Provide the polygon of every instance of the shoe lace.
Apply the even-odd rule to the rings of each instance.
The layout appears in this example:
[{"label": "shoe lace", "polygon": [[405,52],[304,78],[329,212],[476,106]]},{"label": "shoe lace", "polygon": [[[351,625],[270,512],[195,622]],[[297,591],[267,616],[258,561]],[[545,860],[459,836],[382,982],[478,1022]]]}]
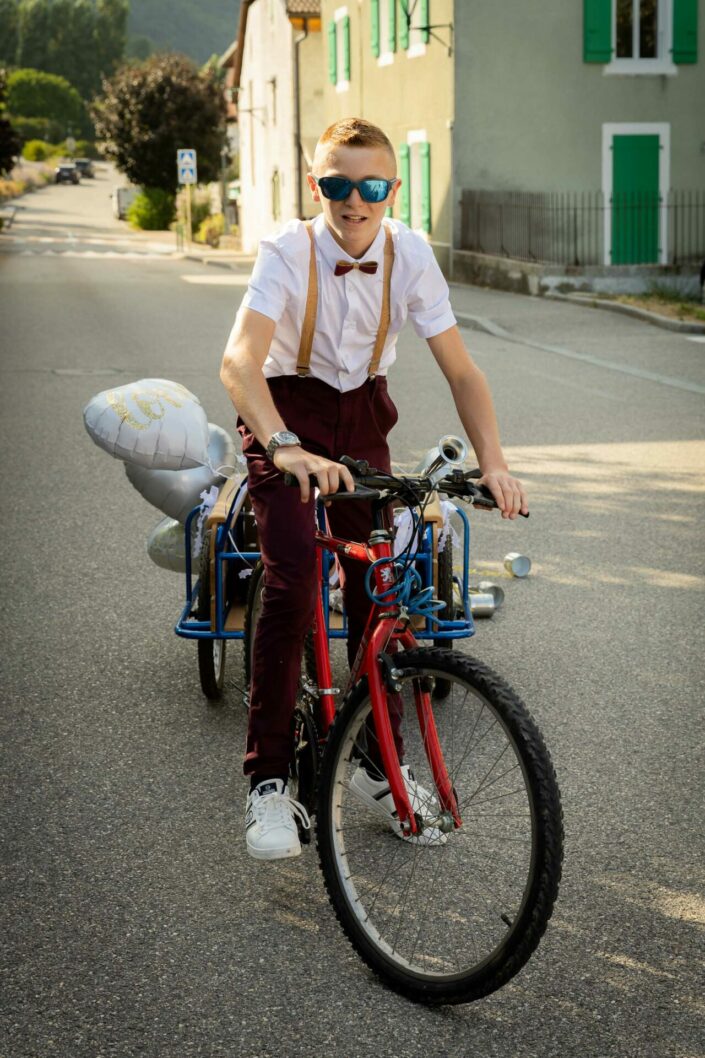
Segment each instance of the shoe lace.
[{"label": "shoe lace", "polygon": [[291,798],[288,793],[283,794],[273,793],[265,796],[260,803],[261,810],[266,818],[266,824],[275,826],[288,824],[293,819],[298,819],[306,830],[310,829],[310,819],[306,808],[300,803]]}]

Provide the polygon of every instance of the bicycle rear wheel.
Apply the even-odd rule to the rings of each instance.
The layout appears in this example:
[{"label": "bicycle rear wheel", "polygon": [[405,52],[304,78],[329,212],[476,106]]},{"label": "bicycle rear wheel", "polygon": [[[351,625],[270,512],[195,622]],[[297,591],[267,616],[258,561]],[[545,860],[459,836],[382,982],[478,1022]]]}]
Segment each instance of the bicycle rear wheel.
[{"label": "bicycle rear wheel", "polygon": [[[358,765],[370,762],[367,724],[371,703],[365,680],[352,690],[330,733],[320,774],[317,831],[319,855],[328,893],[342,927],[361,957],[389,986],[415,1000],[431,1004],[468,1002],[498,989],[520,970],[537,946],[549,920],[558,889],[562,856],[562,811],[553,766],[538,729],[520,699],[490,669],[475,660],[438,649],[421,649],[395,655],[395,667],[401,671],[405,757],[425,798],[422,813],[438,823],[427,832],[428,844],[397,837],[379,806],[362,802],[349,783]],[[432,691],[435,680],[447,681],[449,692],[435,716],[440,744],[461,811],[462,827],[442,832],[435,789],[416,712],[416,695]]]}]

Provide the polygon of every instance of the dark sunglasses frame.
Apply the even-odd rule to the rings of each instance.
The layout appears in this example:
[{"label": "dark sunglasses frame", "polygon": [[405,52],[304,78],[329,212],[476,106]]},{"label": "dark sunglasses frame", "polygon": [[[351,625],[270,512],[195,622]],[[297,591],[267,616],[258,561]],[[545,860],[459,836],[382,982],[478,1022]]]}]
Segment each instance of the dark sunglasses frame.
[{"label": "dark sunglasses frame", "polygon": [[[347,178],[332,176],[333,177],[313,178],[325,198],[335,201],[341,201],[349,197],[353,189],[357,189],[363,201],[370,203],[379,203],[385,200],[399,179],[386,180],[381,178],[367,178],[356,182]],[[384,185],[384,194],[380,197],[370,191],[369,185]]]}]

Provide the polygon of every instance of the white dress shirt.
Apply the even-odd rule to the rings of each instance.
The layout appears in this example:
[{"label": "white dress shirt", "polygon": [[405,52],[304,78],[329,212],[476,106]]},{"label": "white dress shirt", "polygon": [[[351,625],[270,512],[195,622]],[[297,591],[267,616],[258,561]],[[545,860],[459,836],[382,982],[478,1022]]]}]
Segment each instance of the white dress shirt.
[{"label": "white dress shirt", "polygon": [[[448,287],[430,246],[422,237],[397,220],[386,219],[363,260],[377,260],[378,271],[372,276],[353,269],[343,276],[333,275],[337,260],[353,260],[332,237],[321,213],[313,223],[318,280],[318,307],[309,374],[344,392],[357,388],[365,382],[380,321],[383,284],[384,225],[390,225],[395,253],[391,282],[391,322],[377,374],[384,375],[396,358],[396,338],[409,316],[419,337],[431,338],[456,324],[450,304]],[[266,377],[295,375],[308,286],[310,251],[310,239],[301,220],[292,220],[275,235],[262,241],[242,307],[257,311],[275,321],[276,328],[263,370]]]}]

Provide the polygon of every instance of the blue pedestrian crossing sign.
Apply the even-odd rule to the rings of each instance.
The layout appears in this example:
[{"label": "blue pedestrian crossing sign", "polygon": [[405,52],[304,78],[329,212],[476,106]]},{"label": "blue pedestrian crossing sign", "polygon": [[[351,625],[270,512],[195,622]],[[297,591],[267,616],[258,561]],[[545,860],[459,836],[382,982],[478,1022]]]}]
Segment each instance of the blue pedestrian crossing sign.
[{"label": "blue pedestrian crossing sign", "polygon": [[178,183],[184,185],[193,184],[197,184],[197,152],[193,149],[177,149],[177,157]]}]

